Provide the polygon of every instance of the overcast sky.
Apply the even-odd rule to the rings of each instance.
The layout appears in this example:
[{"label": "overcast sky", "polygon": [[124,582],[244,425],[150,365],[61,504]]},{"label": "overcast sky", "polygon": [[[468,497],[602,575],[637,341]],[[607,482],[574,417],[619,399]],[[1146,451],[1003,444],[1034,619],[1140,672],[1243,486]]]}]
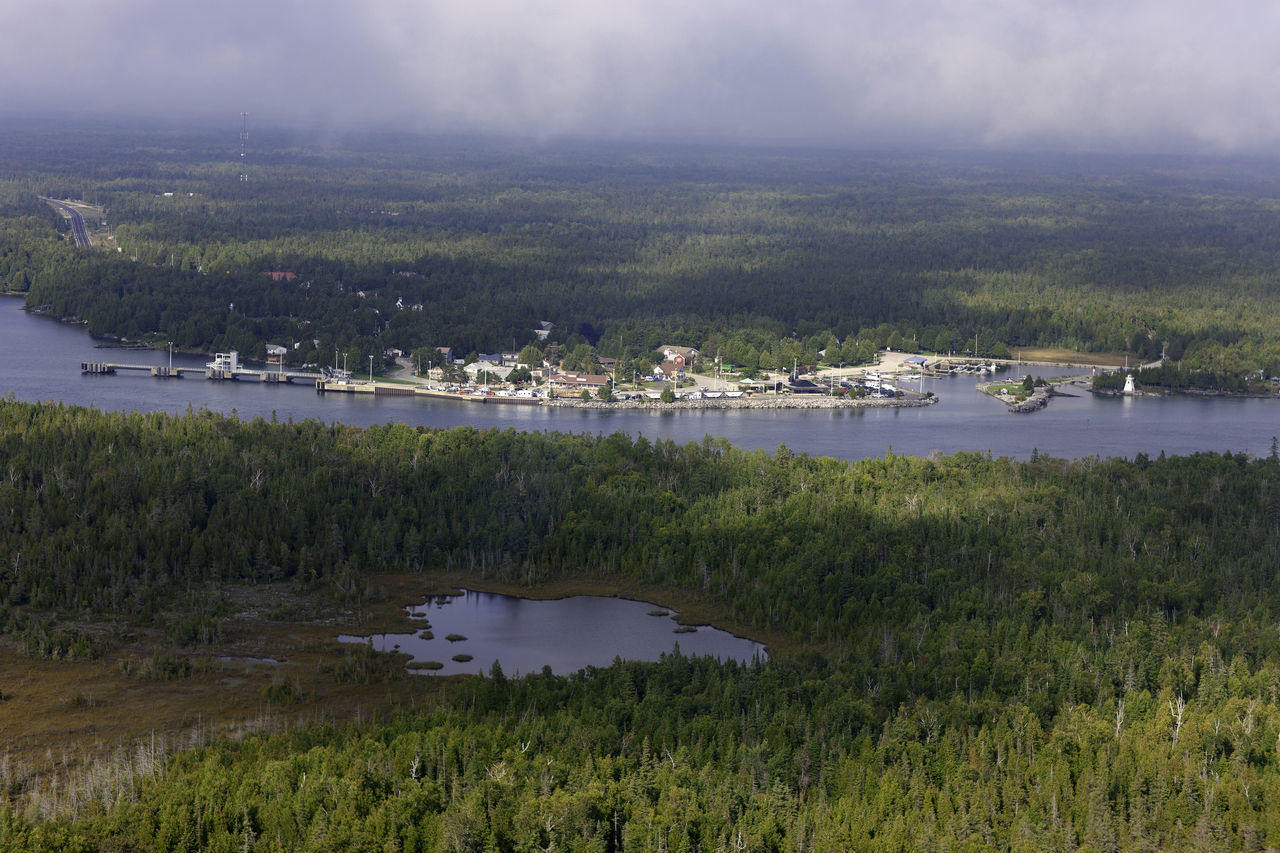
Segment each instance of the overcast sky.
[{"label": "overcast sky", "polygon": [[1280,3],[1261,0],[69,0],[0,0],[0,113],[76,113],[216,117],[248,111],[258,125],[390,123],[431,132],[474,131],[537,136],[687,137],[891,144],[1147,150],[1166,148],[1275,152],[1280,133]]}]

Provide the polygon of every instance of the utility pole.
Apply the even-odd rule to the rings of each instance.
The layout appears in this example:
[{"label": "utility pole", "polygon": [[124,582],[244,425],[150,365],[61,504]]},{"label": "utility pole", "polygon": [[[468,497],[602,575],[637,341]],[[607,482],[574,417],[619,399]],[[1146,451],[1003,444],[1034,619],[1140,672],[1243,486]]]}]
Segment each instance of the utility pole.
[{"label": "utility pole", "polygon": [[247,112],[241,112],[242,122],[242,129],[240,134],[241,148],[240,154],[241,164],[241,173],[238,179],[242,182],[249,181],[246,165],[246,145],[248,133],[247,132]]}]

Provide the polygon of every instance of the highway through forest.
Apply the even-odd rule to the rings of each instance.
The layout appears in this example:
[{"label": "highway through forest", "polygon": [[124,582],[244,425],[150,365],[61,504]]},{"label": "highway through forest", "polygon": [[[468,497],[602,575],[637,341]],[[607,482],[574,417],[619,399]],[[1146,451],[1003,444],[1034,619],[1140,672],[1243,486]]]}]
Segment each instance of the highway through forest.
[{"label": "highway through forest", "polygon": [[63,202],[48,198],[42,198],[42,200],[63,212],[71,221],[73,236],[77,247],[87,248],[92,246],[82,215],[74,208]]}]

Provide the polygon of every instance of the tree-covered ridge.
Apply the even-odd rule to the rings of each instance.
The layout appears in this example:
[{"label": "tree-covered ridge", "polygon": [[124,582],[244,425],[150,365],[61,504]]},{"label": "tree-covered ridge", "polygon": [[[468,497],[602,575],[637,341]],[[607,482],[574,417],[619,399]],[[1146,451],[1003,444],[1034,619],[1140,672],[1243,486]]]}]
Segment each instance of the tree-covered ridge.
[{"label": "tree-covered ridge", "polygon": [[1206,617],[1252,602],[1274,608],[1271,555],[1280,547],[1280,469],[1273,462],[1210,454],[1151,461],[1038,459],[1025,463],[973,454],[931,459],[891,456],[857,462],[737,449],[718,439],[685,446],[616,434],[606,437],[417,428],[394,424],[363,429],[315,423],[244,422],[211,414],[114,413],[4,401],[0,406],[0,442],[7,473],[0,485],[5,600],[11,605],[135,612],[161,606],[172,590],[213,579],[294,579],[359,594],[358,576],[377,571],[442,567],[497,581],[530,584],[558,576],[609,577],[694,591],[722,604],[727,618],[836,649],[886,646],[880,629],[893,625],[886,660],[891,670],[908,646],[908,625],[939,610],[981,620],[1132,618],[1150,609]]},{"label": "tree-covered ridge", "polygon": [[[1195,632],[1158,620],[1132,623],[1137,648],[1116,653],[1118,665],[1135,652],[1164,658],[1166,667],[1198,666],[1200,687],[1192,694],[1134,688],[1105,703],[1067,703],[1049,724],[1025,704],[1025,692],[1006,697],[955,690],[946,700],[905,703],[878,719],[873,694],[844,667],[780,662],[750,667],[670,656],[657,664],[620,663],[567,678],[542,675],[511,682],[495,667],[489,676],[441,686],[434,708],[383,725],[309,728],[291,734],[213,745],[179,755],[131,790],[101,792],[106,809],[88,802],[84,818],[38,822],[0,811],[0,844],[14,850],[271,850],[394,849],[407,851],[534,850],[919,850],[1259,850],[1276,842],[1276,742],[1280,721],[1274,697],[1275,660],[1253,668],[1241,652],[1226,664],[1208,639],[1192,651],[1186,644]],[[1083,680],[1104,675],[1083,644],[1056,647]]]},{"label": "tree-covered ridge", "polygon": [[[336,348],[364,359],[385,349],[447,345],[462,353],[523,346],[536,320],[554,321],[559,343],[589,342],[610,356],[636,356],[673,339],[765,368],[813,362],[833,337],[852,353],[863,342],[934,351],[1051,345],[1185,359],[1190,367],[1237,373],[1280,364],[1272,337],[1277,176],[1267,164],[1064,159],[847,155],[828,152],[719,151],[674,147],[540,146],[379,137],[319,149],[270,131],[256,134],[249,182],[239,182],[240,162],[216,136],[195,132],[151,139],[125,132],[41,137],[39,133],[9,130],[8,185],[104,203],[122,253],[80,252],[44,245],[30,258],[0,266],[0,277],[57,316],[81,316],[93,331],[176,342],[180,347],[260,354],[266,342],[303,344],[291,358],[327,363]],[[272,282],[267,270],[295,271],[297,280]]]},{"label": "tree-covered ridge", "polygon": [[[390,724],[318,729],[203,748],[177,757],[139,786],[63,788],[61,806],[42,800],[0,818],[0,843],[12,849],[322,849],[398,845],[403,849],[796,849],[1125,849],[1255,849],[1280,843],[1272,802],[1280,792],[1280,602],[1274,581],[1280,542],[1280,461],[1210,453],[1182,458],[1018,462],[969,453],[931,460],[892,456],[855,462],[739,450],[714,439],[682,446],[642,439],[382,426],[369,429],[186,415],[110,413],[0,401],[0,577],[6,630],[35,654],[80,655],[55,641],[61,618],[91,612],[160,623],[196,589],[222,579],[289,579],[315,594],[359,599],[375,571],[449,569],[474,581],[528,586],[581,577],[697,602],[727,624],[775,638],[776,661],[749,667],[672,657],[658,664],[624,663],[565,679],[544,675],[423,684],[426,710]],[[190,640],[217,633],[216,607]],[[73,802],[79,818],[39,821]]]}]

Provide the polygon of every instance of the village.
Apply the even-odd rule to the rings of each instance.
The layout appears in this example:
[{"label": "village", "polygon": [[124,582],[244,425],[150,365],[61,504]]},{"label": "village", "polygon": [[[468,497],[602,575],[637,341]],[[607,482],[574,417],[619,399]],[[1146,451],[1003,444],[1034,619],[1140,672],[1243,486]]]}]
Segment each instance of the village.
[{"label": "village", "polygon": [[877,365],[821,369],[797,364],[792,371],[744,376],[719,360],[703,360],[698,348],[665,344],[657,350],[663,358],[647,374],[634,370],[620,372],[620,366],[613,357],[595,357],[595,370],[567,369],[562,361],[533,363],[529,350],[473,354],[471,358],[459,357],[449,346],[435,347],[437,365],[422,366],[408,353],[392,349],[386,353],[398,366],[383,379],[362,381],[337,370],[321,390],[396,393],[388,385],[412,392],[479,402],[541,403],[545,405],[635,408],[661,406],[684,408],[803,408],[894,405],[911,406],[934,402],[933,394],[909,386],[931,372],[927,358],[885,351]]}]

